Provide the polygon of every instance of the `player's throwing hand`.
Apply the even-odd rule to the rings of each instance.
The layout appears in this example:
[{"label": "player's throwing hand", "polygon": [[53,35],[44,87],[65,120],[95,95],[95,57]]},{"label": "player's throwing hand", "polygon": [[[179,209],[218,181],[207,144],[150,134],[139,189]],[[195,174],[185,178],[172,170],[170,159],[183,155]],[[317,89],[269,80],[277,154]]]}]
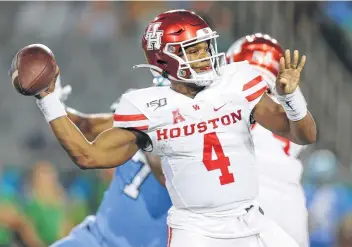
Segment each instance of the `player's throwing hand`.
[{"label": "player's throwing hand", "polygon": [[55,90],[55,83],[60,73],[59,67],[56,64],[56,72],[54,80],[51,83],[50,81],[50,85],[47,90],[44,91],[35,96],[35,97],[39,99],[44,97],[49,94],[54,92]]},{"label": "player's throwing hand", "polygon": [[280,68],[278,76],[276,82],[276,90],[279,95],[283,95],[290,94],[294,92],[298,86],[300,81],[300,75],[306,61],[306,57],[307,56],[303,55],[300,60],[300,62],[298,65],[299,57],[299,51],[295,50],[293,54],[293,60],[291,63],[291,54],[290,50],[287,49],[285,52],[284,57],[281,57],[280,62],[279,68]]}]

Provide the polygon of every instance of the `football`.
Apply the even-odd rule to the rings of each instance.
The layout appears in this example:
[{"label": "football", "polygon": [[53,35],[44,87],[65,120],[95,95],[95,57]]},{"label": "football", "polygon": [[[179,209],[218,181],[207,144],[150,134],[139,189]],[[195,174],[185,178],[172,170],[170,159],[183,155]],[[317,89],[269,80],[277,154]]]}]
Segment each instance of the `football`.
[{"label": "football", "polygon": [[44,45],[40,44],[32,44],[21,49],[15,56],[12,61],[10,71],[10,75],[12,79],[12,83],[14,87],[20,94],[28,96],[32,96],[36,95],[45,90],[49,87],[51,82],[55,79],[57,66],[54,55],[50,49]]}]

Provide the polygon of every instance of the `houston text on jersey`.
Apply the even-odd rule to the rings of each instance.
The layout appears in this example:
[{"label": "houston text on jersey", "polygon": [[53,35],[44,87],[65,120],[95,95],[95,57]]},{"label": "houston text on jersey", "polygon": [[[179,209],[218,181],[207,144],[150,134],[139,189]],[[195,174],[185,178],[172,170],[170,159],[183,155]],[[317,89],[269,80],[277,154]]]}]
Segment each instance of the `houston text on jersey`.
[{"label": "houston text on jersey", "polygon": [[211,119],[206,122],[205,121],[197,123],[193,123],[182,127],[178,127],[161,129],[156,130],[157,136],[157,141],[164,140],[171,138],[176,138],[182,136],[188,136],[192,135],[197,131],[198,133],[202,133],[208,130],[208,128],[216,129],[220,126],[217,124],[220,124],[224,126],[237,123],[237,121],[241,121],[242,119],[241,110],[237,110],[237,113],[233,112],[229,114],[223,115],[222,117],[218,118]]}]

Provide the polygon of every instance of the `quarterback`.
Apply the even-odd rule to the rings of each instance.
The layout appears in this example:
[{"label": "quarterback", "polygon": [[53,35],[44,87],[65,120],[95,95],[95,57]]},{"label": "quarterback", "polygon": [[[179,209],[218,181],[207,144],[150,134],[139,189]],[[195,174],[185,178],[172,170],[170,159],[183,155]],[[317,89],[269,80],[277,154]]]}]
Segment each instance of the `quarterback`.
[{"label": "quarterback", "polygon": [[250,126],[253,119],[265,128],[294,142],[303,145],[316,142],[316,126],[303,97],[298,88],[300,77],[306,58],[295,51],[291,60],[291,53],[288,49],[280,60],[278,77],[276,83],[277,98],[280,104],[275,103],[266,93],[268,85],[259,73],[252,69],[246,61],[225,65],[225,54],[217,51],[216,40],[218,36],[201,17],[187,10],[173,10],[162,13],[149,23],[142,38],[142,45],[148,64],[135,66],[148,68],[157,72],[171,81],[171,87],[152,87],[133,91],[123,95],[114,115],[114,127],[103,132],[91,143],[84,136],[68,118],[65,108],[57,97],[51,93],[54,89],[55,80],[47,91],[37,95],[37,103],[58,140],[75,164],[84,169],[108,168],[124,164],[128,160],[140,149],[151,152],[161,158],[163,171],[166,179],[166,186],[173,205],[168,214],[169,242],[170,247],[188,246],[197,247],[224,246],[297,246],[294,240],[264,215],[254,200],[258,193],[258,179],[256,174],[254,149]]}]

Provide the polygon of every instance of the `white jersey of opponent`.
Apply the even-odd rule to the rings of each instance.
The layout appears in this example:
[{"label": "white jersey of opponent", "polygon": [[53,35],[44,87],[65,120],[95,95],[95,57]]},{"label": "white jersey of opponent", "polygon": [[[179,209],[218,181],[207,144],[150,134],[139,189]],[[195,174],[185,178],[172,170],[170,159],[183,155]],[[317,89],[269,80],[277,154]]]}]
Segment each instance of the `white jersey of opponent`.
[{"label": "white jersey of opponent", "polygon": [[257,158],[258,170],[259,175],[263,175],[271,179],[282,182],[299,184],[301,179],[303,168],[301,161],[297,158],[300,153],[305,147],[294,143],[283,137],[274,134],[260,125],[258,124],[254,124],[251,129]]},{"label": "white jersey of opponent", "polygon": [[247,62],[231,63],[223,68],[222,76],[201,92],[193,99],[176,92],[168,87],[153,87],[137,90],[123,95],[114,115],[114,127],[132,127],[146,132],[150,137],[153,143],[153,153],[161,157],[167,186],[173,205],[177,209],[185,209],[200,213],[213,212],[230,209],[257,196],[258,189],[255,154],[250,129],[250,114],[253,108],[267,89],[267,84],[258,73],[251,68]]}]

